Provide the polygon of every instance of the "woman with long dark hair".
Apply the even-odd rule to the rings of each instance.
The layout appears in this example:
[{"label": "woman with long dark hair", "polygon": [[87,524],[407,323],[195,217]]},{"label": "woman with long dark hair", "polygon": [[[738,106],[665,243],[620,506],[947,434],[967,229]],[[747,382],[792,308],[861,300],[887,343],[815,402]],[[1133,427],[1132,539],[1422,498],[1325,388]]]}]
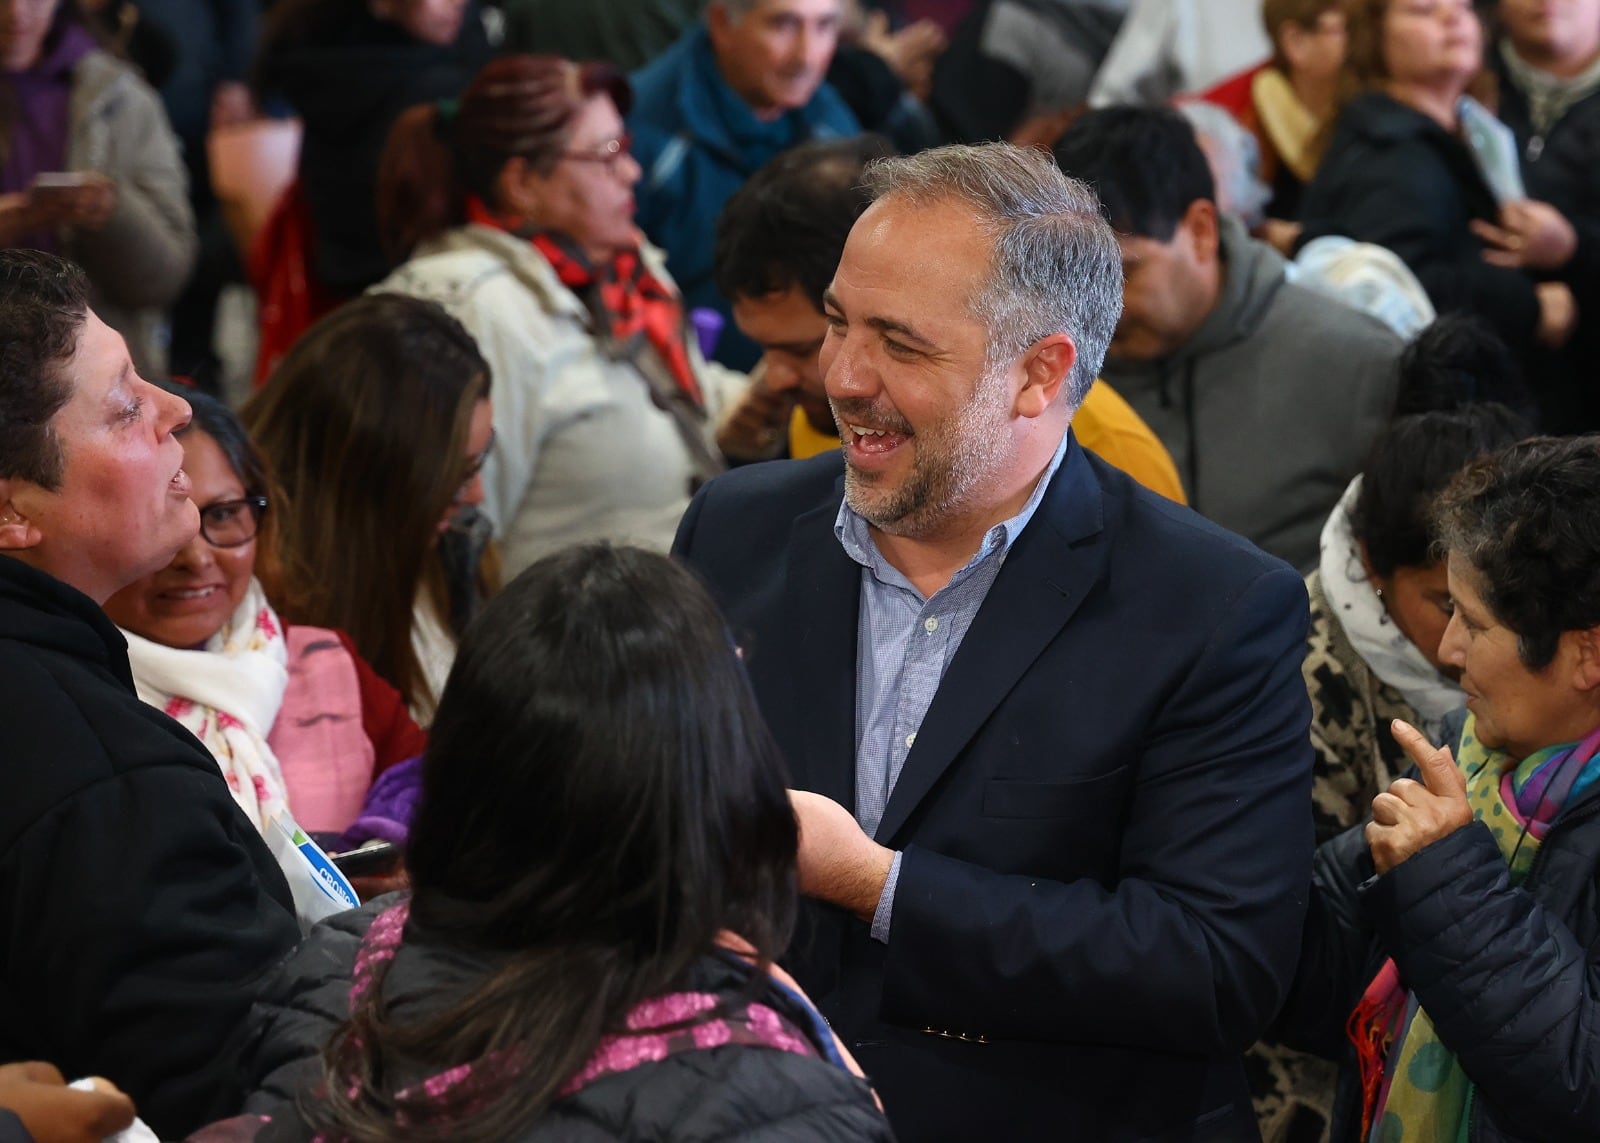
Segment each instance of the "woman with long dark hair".
[{"label": "woman with long dark hair", "polygon": [[586,545],[537,562],[490,603],[464,640],[433,728],[408,861],[413,887],[409,899],[382,898],[317,930],[266,990],[254,1039],[255,1108],[278,1107],[266,1138],[391,1139],[471,1141],[593,1138],[851,1140],[891,1137],[868,1087],[807,1000],[771,962],[785,948],[794,915],[797,832],[781,765],[721,616],[693,575],[664,557],[635,549]]},{"label": "woman with long dark hair", "polygon": [[288,498],[278,519],[283,565],[275,603],[287,621],[345,631],[361,656],[403,695],[419,722],[427,722],[448,674],[456,639],[479,599],[495,585],[492,551],[486,558],[487,524],[475,510],[483,495],[478,473],[494,444],[488,367],[470,335],[438,305],[399,295],[374,294],[347,303],[306,331],[243,410],[243,419]]}]

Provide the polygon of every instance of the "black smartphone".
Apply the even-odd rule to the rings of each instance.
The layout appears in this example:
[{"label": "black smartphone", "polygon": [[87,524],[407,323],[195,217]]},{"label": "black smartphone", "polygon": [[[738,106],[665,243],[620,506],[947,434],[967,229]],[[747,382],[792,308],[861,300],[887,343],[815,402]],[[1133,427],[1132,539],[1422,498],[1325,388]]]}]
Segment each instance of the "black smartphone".
[{"label": "black smartphone", "polygon": [[364,877],[377,876],[395,871],[400,865],[402,849],[390,841],[382,841],[352,850],[327,855],[346,877]]}]

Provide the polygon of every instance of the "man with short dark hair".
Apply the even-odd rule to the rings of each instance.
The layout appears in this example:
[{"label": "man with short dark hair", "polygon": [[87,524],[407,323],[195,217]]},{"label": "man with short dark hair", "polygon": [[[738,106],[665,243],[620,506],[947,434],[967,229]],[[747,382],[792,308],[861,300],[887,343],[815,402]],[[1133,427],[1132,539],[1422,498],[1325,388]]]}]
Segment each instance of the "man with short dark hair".
[{"label": "man with short dark hair", "polygon": [[1104,375],[1155,431],[1177,462],[1191,506],[1302,570],[1315,563],[1321,526],[1394,409],[1402,340],[1381,322],[1292,282],[1282,256],[1249,236],[1237,219],[1219,213],[1210,169],[1189,125],[1176,111],[1110,107],[1084,116],[1058,142],[1055,155],[1063,172],[1094,185],[1121,247],[1125,279],[1122,316],[1109,348]]},{"label": "man with short dark hair", "polygon": [[[716,218],[726,200],[745,180],[781,151],[807,140],[854,136],[861,130],[853,113],[825,81],[840,30],[842,0],[711,0],[704,17],[666,53],[633,75],[634,101],[627,121],[643,176],[636,189],[638,225],[668,255],[668,267],[690,307],[711,307],[730,317],[728,301],[715,289],[711,256]],[[716,357],[734,368],[748,369],[759,355],[749,341],[725,329]]]},{"label": "man with short dark hair", "polygon": [[300,939],[288,885],[258,832],[237,808],[211,754],[175,721],[138,699],[123,637],[99,607],[115,591],[166,566],[199,528],[177,432],[189,421],[189,405],[138,377],[123,339],[88,309],[82,271],[58,257],[27,250],[0,250],[0,693],[5,694],[5,796],[0,799],[0,929],[6,933],[5,967],[0,976],[0,1060],[44,1059],[75,1077],[102,1074],[128,1093],[162,1138],[176,1138],[236,1110],[243,1098],[237,1061],[255,985]]},{"label": "man with short dark hair", "polygon": [[1061,1140],[1227,1143],[1258,1139],[1239,1056],[1274,1014],[1296,960],[1311,860],[1309,704],[1300,671],[1309,612],[1297,573],[1086,453],[1070,429],[1117,322],[1122,284],[1117,243],[1088,188],[1065,179],[1044,153],[998,144],[944,148],[872,165],[866,180],[875,200],[853,227],[825,296],[826,328],[819,362],[843,448],[807,461],[747,466],[708,482],[688,508],[674,550],[700,572],[729,617],[762,710],[792,769],[800,830],[799,889],[812,900],[792,954],[796,975],[875,1081],[900,1140]]}]

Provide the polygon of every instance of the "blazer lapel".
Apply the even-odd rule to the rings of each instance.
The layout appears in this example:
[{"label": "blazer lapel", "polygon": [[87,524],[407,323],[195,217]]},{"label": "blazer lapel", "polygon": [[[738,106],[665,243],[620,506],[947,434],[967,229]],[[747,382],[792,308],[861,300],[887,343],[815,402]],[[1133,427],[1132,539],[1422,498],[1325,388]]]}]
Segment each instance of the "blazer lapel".
[{"label": "blazer lapel", "polygon": [[801,626],[792,664],[793,714],[798,727],[799,752],[788,757],[794,782],[800,787],[827,796],[855,813],[855,783],[856,665],[861,569],[845,552],[832,531],[842,494],[842,479],[839,498],[796,519],[791,535],[782,621]]},{"label": "blazer lapel", "polygon": [[1099,481],[1075,439],[1036,513],[1010,553],[945,674],[898,777],[875,836],[881,844],[892,845],[912,813],[1008,693],[1063,628],[1102,573],[1109,547],[1102,540],[1104,509]]}]

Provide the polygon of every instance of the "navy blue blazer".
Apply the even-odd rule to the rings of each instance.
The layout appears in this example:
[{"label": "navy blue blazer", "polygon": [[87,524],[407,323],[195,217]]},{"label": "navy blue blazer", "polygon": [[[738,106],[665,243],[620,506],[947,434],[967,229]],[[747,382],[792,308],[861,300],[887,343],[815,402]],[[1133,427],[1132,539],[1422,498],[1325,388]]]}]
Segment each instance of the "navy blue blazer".
[{"label": "navy blue blazer", "polygon": [[[942,681],[886,807],[876,840],[904,852],[887,946],[841,909],[810,903],[788,963],[877,1084],[901,1140],[1258,1140],[1239,1056],[1272,1018],[1293,973],[1309,885],[1312,852],[1310,710],[1300,671],[1309,612],[1299,574],[1237,537],[1142,488],[1073,443],[1030,524],[1018,539]],[[763,710],[800,786],[854,807],[855,671],[861,573],[831,532],[842,494],[842,459],[836,455],[740,468],[707,484],[681,523],[674,552],[699,571],[726,612]]]}]

